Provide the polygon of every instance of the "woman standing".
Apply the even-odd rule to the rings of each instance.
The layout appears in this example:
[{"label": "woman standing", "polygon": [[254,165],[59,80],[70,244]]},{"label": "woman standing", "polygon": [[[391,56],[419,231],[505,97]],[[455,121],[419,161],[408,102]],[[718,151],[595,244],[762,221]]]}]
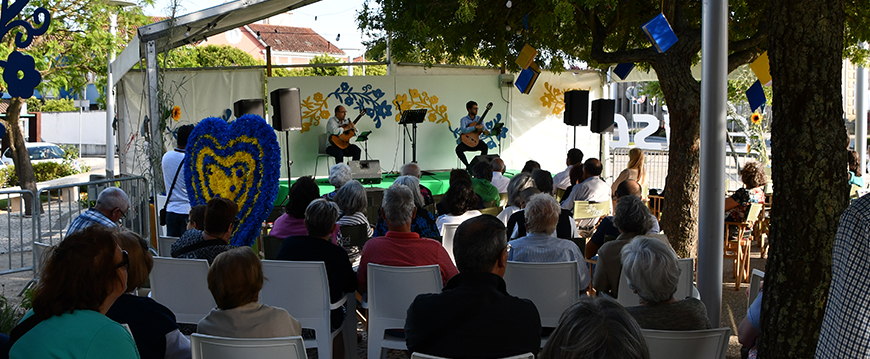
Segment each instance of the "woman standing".
[{"label": "woman standing", "polygon": [[[618,186],[621,182],[628,179],[632,179],[636,181],[643,187],[646,185],[646,174],[644,166],[645,158],[643,152],[640,148],[632,148],[629,152],[629,161],[627,166],[612,183],[611,188],[612,195],[615,199],[615,193]],[[644,197],[648,194],[644,193]]]}]

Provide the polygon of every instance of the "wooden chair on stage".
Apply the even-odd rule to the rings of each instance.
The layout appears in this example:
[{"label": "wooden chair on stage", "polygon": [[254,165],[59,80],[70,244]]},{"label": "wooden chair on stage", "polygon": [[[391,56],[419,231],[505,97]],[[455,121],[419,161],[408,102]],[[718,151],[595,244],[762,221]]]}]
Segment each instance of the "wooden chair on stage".
[{"label": "wooden chair on stage", "polygon": [[[753,237],[752,229],[763,207],[763,204],[757,203],[750,205],[745,217],[747,220],[740,222],[724,222],[725,233],[724,250],[724,258],[733,260],[733,270],[735,281],[735,290],[739,290],[741,283],[748,280],[750,271],[750,254],[751,244]],[[734,228],[733,232],[737,236],[732,237],[730,228]]]}]

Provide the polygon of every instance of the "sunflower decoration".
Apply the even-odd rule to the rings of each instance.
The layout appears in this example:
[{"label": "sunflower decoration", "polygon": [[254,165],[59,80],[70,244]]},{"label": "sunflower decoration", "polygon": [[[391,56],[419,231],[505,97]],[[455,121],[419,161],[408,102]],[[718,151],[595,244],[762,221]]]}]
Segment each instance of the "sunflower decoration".
[{"label": "sunflower decoration", "polygon": [[175,106],[172,108],[171,115],[172,119],[177,122],[178,121],[180,120],[181,114],[181,110],[179,106]]},{"label": "sunflower decoration", "polygon": [[751,122],[756,125],[759,125],[762,121],[763,118],[761,114],[756,112],[751,115]]}]

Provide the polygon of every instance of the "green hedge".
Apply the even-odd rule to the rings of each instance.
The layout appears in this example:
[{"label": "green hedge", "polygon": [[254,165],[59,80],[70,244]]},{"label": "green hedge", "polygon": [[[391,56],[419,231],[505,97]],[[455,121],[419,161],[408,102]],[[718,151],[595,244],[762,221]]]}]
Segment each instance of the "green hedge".
[{"label": "green hedge", "polygon": [[[36,179],[36,182],[42,182],[73,175],[79,173],[71,164],[50,162],[43,162],[39,163],[33,164],[33,168]],[[7,166],[6,168],[0,171],[0,187],[10,187],[19,186],[19,181],[14,166]]]}]

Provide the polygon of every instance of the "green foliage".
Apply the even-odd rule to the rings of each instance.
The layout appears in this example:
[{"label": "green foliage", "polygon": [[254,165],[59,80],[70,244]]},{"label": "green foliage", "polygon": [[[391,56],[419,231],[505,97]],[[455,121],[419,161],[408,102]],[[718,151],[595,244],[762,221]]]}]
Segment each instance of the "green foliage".
[{"label": "green foliage", "polygon": [[[27,289],[24,292],[24,299],[23,297],[20,307],[26,311],[32,309],[32,307],[34,290],[32,287]],[[86,190],[84,193],[86,194]]]},{"label": "green foliage", "polygon": [[[76,170],[74,166],[71,162],[66,162],[60,163],[47,161],[32,164],[37,183],[73,175],[84,172],[90,171],[89,166],[81,165],[81,171]],[[4,176],[6,177],[6,187],[20,186],[14,166],[9,165],[5,170],[0,170],[0,184]]]},{"label": "green foliage", "polygon": [[[347,69],[344,67],[336,66],[334,67],[307,67],[302,70],[303,76],[347,76]],[[316,56],[308,62],[311,64],[325,64],[340,63],[340,60],[326,54]]]},{"label": "green foliage", "polygon": [[7,182],[9,182],[9,178],[15,173],[11,170],[11,166],[2,166],[4,167],[0,167],[0,188],[4,188],[7,187]]},{"label": "green foliage", "polygon": [[35,97],[33,97],[26,99],[26,102],[28,110],[28,112],[42,112],[42,108],[43,104],[42,100]]},{"label": "green foliage", "polygon": [[0,333],[9,335],[18,322],[23,318],[24,314],[20,306],[11,304],[7,298],[3,295],[0,295]]},{"label": "green foliage", "polygon": [[160,61],[168,68],[216,67],[250,66],[265,65],[265,62],[256,59],[251,55],[239,49],[226,45],[217,45],[197,46],[189,45],[173,49],[165,59],[161,58]]},{"label": "green foliage", "polygon": [[41,108],[41,112],[74,112],[78,109],[75,107],[72,99],[47,99]]}]

